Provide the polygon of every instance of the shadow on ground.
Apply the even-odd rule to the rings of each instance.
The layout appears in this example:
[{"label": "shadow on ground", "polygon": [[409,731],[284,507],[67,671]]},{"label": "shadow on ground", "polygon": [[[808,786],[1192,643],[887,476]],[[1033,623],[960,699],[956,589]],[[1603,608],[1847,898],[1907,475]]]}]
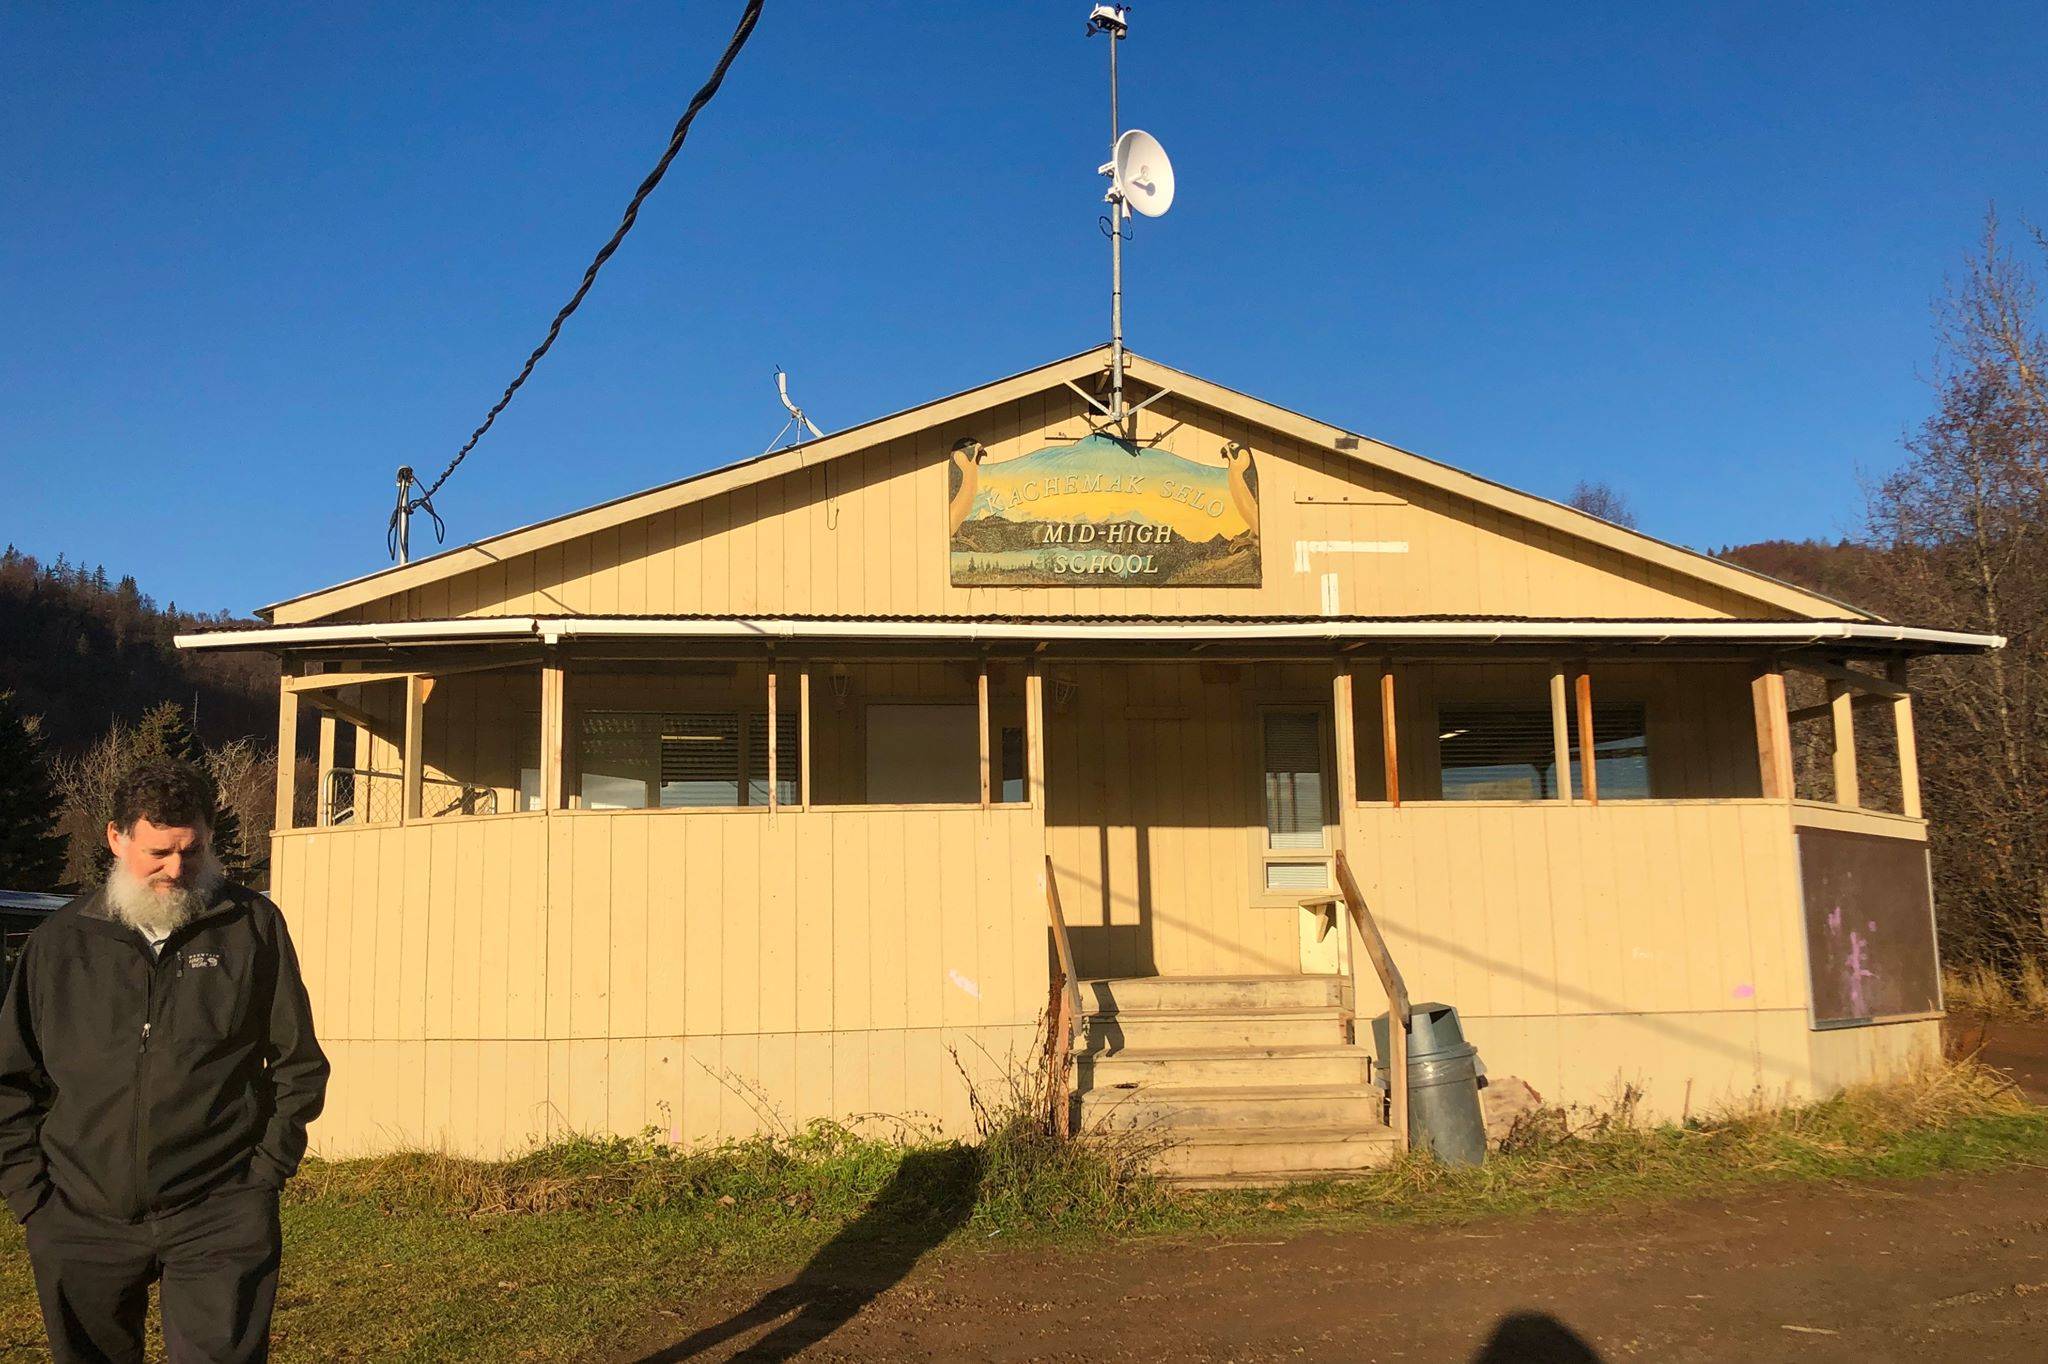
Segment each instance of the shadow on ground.
[{"label": "shadow on ground", "polygon": [[1517,1312],[1502,1318],[1487,1341],[1473,1357],[1472,1364],[1602,1364],[1601,1358],[1584,1339],[1555,1317],[1540,1312]]},{"label": "shadow on ground", "polygon": [[979,1174],[975,1152],[958,1147],[911,1153],[865,1211],[816,1253],[791,1282],[765,1293],[754,1304],[722,1321],[700,1329],[675,1344],[643,1356],[637,1364],[673,1364],[694,1359],[750,1331],[772,1326],[761,1338],[728,1357],[734,1361],[783,1361],[832,1335],[877,1296],[906,1278],[922,1256],[963,1224],[974,1207]]}]

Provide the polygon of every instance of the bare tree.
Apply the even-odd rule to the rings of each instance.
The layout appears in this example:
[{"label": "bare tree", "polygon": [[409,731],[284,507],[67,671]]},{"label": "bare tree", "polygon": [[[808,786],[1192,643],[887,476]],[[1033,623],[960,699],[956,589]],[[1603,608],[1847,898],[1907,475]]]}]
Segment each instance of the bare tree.
[{"label": "bare tree", "polygon": [[1566,505],[1600,518],[1613,524],[1632,529],[1638,528],[1637,518],[1621,493],[1605,482],[1580,480],[1566,501]]},{"label": "bare tree", "polygon": [[[55,760],[52,774],[61,804],[59,828],[70,840],[65,871],[67,884],[89,887],[99,884],[105,873],[105,826],[112,807],[114,786],[137,756],[137,730],[117,723],[81,753]],[[276,759],[274,750],[240,739],[202,751],[201,758],[218,791],[221,807],[235,814],[243,848],[266,848],[275,810]],[[260,865],[268,859],[258,856],[248,859]]]},{"label": "bare tree", "polygon": [[1907,441],[1908,461],[1868,494],[1869,533],[1890,561],[1881,607],[1902,619],[1953,622],[2008,637],[2009,646],[1988,658],[1926,662],[1919,678],[1923,768],[1949,955],[2004,966],[2048,955],[2048,377],[2048,341],[2041,328],[2042,296],[2038,270],[2003,244],[1994,213],[1987,216],[1981,244],[1937,306],[1936,410]]}]

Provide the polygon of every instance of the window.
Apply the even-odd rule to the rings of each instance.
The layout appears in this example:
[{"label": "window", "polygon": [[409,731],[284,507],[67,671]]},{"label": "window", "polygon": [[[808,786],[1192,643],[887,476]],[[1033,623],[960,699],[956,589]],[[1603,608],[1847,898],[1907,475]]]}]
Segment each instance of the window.
[{"label": "window", "polygon": [[1324,857],[1274,856],[1286,853],[1322,853],[1326,846],[1327,792],[1324,763],[1322,714],[1312,710],[1269,710],[1262,713],[1263,777],[1267,852],[1262,861],[1262,884],[1267,893],[1328,888],[1330,873]]},{"label": "window", "polygon": [[665,716],[660,737],[660,783],[657,802],[664,808],[736,806],[740,804],[740,717],[730,713],[690,713]]},{"label": "window", "polygon": [[974,704],[918,704],[870,703],[866,709],[867,802],[877,804],[980,803],[980,742],[977,736],[980,709]]},{"label": "window", "polygon": [[644,809],[654,803],[653,793],[660,776],[661,715],[601,712],[582,714],[579,720],[576,757],[579,793],[583,809]]},{"label": "window", "polygon": [[999,782],[996,799],[1004,803],[1021,803],[1027,800],[1025,732],[1021,726],[1003,726],[1000,733],[999,756]]},{"label": "window", "polygon": [[[1595,768],[1598,795],[1601,800],[1649,799],[1651,793],[1645,704],[1637,701],[1594,705],[1593,709]],[[1584,796],[1584,782],[1580,759],[1577,717],[1575,709],[1570,716],[1572,781],[1575,793]]]},{"label": "window", "polygon": [[[1441,704],[1436,712],[1442,787],[1442,800],[1545,800],[1559,798],[1551,709],[1548,704],[1498,703]],[[1604,792],[1607,773],[1604,765],[1596,770]],[[1601,727],[1596,717],[1596,735]]]},{"label": "window", "polygon": [[[768,805],[766,716],[707,710],[678,712],[584,712],[579,719],[576,761],[582,809],[719,808]],[[777,715],[776,792],[778,803],[795,804],[800,796],[800,740],[798,715],[792,710]]]},{"label": "window", "polygon": [[1320,716],[1310,711],[1269,711],[1264,714],[1265,795],[1268,841],[1271,849],[1321,849],[1324,845],[1325,810]]}]

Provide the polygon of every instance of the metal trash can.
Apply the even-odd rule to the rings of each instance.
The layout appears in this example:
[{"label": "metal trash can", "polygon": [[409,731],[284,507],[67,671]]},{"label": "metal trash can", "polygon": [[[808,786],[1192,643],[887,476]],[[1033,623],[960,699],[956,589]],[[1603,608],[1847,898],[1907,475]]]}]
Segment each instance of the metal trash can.
[{"label": "metal trash can", "polygon": [[[1477,1048],[1465,1041],[1455,1008],[1441,1003],[1414,1004],[1408,1034],[1409,1137],[1411,1149],[1428,1149],[1447,1164],[1481,1164],[1486,1150],[1486,1131],[1478,1093]],[[1380,1088],[1390,1089],[1389,1015],[1383,1013],[1373,1021]]]}]

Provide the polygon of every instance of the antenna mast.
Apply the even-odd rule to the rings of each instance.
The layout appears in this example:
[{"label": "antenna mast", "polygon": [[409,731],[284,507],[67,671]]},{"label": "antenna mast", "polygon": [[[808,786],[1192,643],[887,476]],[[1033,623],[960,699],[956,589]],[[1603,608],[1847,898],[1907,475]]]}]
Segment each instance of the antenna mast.
[{"label": "antenna mast", "polygon": [[[1108,197],[1112,208],[1105,225],[1111,248],[1112,387],[1109,420],[1121,426],[1127,417],[1123,395],[1124,365],[1121,271],[1121,248],[1124,237],[1123,220],[1129,213],[1115,179]],[[1109,38],[1109,80],[1112,157],[1120,134],[1118,99],[1117,50],[1128,29],[1128,6],[1100,3],[1094,5],[1088,20],[1088,34],[1105,33]],[[1114,160],[1102,170],[1113,174]]]}]

